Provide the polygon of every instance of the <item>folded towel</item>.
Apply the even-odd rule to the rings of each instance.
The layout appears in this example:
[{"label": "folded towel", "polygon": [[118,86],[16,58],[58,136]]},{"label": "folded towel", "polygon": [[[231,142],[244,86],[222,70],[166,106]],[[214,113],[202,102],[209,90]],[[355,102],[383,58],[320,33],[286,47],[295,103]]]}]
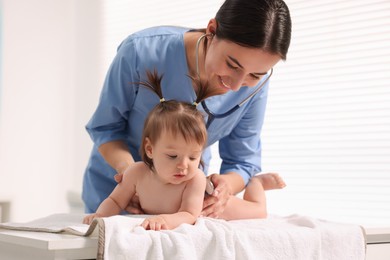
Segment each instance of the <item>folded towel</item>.
[{"label": "folded towel", "polygon": [[7,229],[15,230],[32,231],[38,232],[57,233],[63,233],[76,235],[81,236],[88,236],[92,234],[92,233],[96,234],[96,227],[99,222],[95,222],[90,225],[83,224],[83,214],[74,214],[58,213],[60,214],[55,214],[42,218],[28,222],[22,223],[10,222],[4,223],[0,223],[0,228]]},{"label": "folded towel", "polygon": [[91,225],[82,224],[83,214],[55,214],[44,218],[25,223],[0,223],[0,228],[57,233],[66,233],[81,236],[98,235],[98,244],[97,259],[104,259],[244,259],[311,260],[315,259],[328,260],[348,259],[355,260],[365,259],[365,237],[364,230],[358,225],[331,222],[299,215],[282,216],[271,216],[266,219],[257,219],[228,221],[209,218],[199,218],[194,225],[183,224],[173,230],[154,231],[146,230],[139,226],[147,215],[112,216],[114,217],[95,219]]}]

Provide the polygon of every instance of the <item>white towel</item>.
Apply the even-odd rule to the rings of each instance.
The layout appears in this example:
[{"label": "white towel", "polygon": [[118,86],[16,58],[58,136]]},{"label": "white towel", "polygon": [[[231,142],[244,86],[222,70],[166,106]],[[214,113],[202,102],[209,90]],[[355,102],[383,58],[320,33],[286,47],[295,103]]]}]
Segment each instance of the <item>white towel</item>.
[{"label": "white towel", "polygon": [[283,217],[272,216],[267,219],[260,219],[228,221],[208,218],[199,218],[194,225],[183,224],[174,230],[154,231],[147,231],[139,226],[143,219],[124,216],[117,216],[101,219],[103,228],[101,229],[104,234],[99,241],[100,253],[99,257],[106,259],[201,259],[246,259],[311,260],[315,259],[328,260],[361,260],[365,259],[365,238],[363,230],[360,226],[326,221],[298,215]]}]

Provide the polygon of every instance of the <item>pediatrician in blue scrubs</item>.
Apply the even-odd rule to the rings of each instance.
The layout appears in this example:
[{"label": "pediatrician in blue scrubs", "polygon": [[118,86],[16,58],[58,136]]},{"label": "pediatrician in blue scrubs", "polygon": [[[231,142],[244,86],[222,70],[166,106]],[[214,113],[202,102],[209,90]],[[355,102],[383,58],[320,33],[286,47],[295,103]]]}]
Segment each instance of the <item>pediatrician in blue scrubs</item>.
[{"label": "pediatrician in blue scrubs", "polygon": [[[236,194],[244,189],[250,178],[261,171],[261,145],[260,134],[263,123],[270,79],[275,65],[280,61],[286,59],[291,37],[291,20],[287,5],[281,0],[226,0],[217,13],[208,23],[206,29],[198,29],[169,26],[154,27],[137,32],[127,37],[119,46],[115,57],[108,71],[97,107],[86,128],[94,143],[90,158],[84,175],[82,196],[87,213],[95,212],[100,203],[111,193],[124,170],[135,161],[141,161],[139,151],[144,121],[150,111],[159,101],[154,94],[137,83],[147,81],[146,72],[156,70],[163,78],[162,85],[165,100],[175,99],[190,102],[195,98],[194,82],[191,78],[199,80],[210,88],[217,90],[218,94],[207,99],[197,107],[204,112],[208,133],[208,147],[219,140],[219,152],[222,162],[219,174],[210,173],[215,189],[214,196],[205,197],[202,216],[217,217],[224,209],[230,194]],[[211,158],[210,151],[206,149],[202,159],[206,162],[204,170],[207,174],[207,165]],[[142,214],[142,210],[129,204],[128,212]]]}]

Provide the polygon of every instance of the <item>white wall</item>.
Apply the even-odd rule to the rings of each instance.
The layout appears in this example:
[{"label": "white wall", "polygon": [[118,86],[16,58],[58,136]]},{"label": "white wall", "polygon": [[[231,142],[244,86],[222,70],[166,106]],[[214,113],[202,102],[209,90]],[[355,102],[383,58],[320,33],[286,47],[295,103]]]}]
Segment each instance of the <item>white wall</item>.
[{"label": "white wall", "polygon": [[[2,12],[2,65],[0,121],[0,200],[11,199],[11,221],[26,221],[59,212],[69,211],[65,193],[70,189],[81,186],[82,172],[85,166],[91,144],[85,131],[84,126],[97,101],[97,96],[90,96],[91,88],[102,84],[95,81],[93,64],[95,59],[93,49],[98,47],[88,41],[88,35],[95,34],[94,20],[89,19],[97,7],[91,0],[75,1],[47,0],[3,0],[1,4]],[[92,19],[97,19],[95,14]]]},{"label": "white wall", "polygon": [[73,95],[74,117],[72,132],[74,138],[70,141],[74,144],[71,152],[73,164],[71,190],[80,193],[82,186],[82,177],[89,158],[90,151],[92,147],[92,143],[85,129],[85,126],[95,109],[98,101],[105,74],[100,73],[101,69],[102,58],[100,54],[102,42],[99,40],[101,32],[100,24],[101,16],[101,7],[98,1],[94,0],[74,0],[73,18],[74,56],[72,67],[74,77],[73,88],[74,92]]}]

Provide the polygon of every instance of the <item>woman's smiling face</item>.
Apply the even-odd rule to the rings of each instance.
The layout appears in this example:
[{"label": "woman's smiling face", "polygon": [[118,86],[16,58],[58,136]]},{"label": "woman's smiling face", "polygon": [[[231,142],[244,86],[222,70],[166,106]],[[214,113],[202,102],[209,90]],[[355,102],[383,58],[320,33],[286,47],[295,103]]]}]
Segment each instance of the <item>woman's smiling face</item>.
[{"label": "woman's smiling face", "polygon": [[248,48],[226,40],[221,40],[214,36],[209,44],[205,60],[205,72],[207,76],[208,83],[211,88],[220,90],[220,92],[225,93],[230,90],[237,91],[243,86],[253,87],[257,85],[265,74],[278,62],[281,60],[280,56],[266,52],[258,48]]}]

